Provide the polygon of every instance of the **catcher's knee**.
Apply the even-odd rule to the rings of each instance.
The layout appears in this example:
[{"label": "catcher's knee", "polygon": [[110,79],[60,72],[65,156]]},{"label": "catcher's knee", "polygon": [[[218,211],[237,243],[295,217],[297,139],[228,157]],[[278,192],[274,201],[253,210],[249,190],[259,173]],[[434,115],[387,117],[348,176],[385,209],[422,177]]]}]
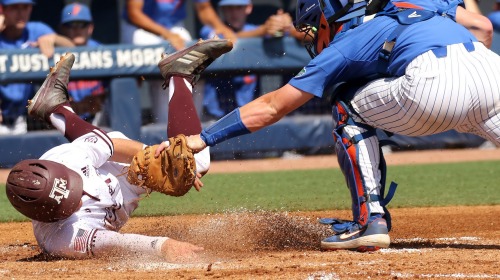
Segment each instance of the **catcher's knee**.
[{"label": "catcher's knee", "polygon": [[[338,161],[341,169],[345,177],[347,185],[350,191],[352,203],[353,220],[363,226],[367,224],[372,213],[386,213],[388,217],[389,215],[385,206],[389,200],[384,199],[386,168],[384,159],[380,147],[375,128],[354,121],[351,115],[352,114],[346,104],[342,102],[336,102],[333,107],[333,116],[335,124],[335,128],[333,134]],[[391,196],[395,188],[395,183],[391,190]],[[390,225],[390,218],[388,222]]]}]

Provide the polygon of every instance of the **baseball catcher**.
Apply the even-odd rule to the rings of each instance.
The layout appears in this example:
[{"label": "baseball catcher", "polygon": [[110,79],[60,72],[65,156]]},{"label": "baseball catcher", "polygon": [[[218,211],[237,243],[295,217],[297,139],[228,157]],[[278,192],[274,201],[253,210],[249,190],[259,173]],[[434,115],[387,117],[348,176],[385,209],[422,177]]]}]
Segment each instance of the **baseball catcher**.
[{"label": "baseball catcher", "polygon": [[350,249],[363,251],[389,247],[390,218],[386,206],[393,192],[384,193],[386,169],[381,148],[375,129],[407,136],[431,135],[453,129],[461,132],[472,133],[500,145],[500,85],[497,81],[500,74],[500,56],[488,49],[491,40],[492,28],[486,17],[465,10],[463,1],[392,0],[370,1],[376,5],[368,8],[374,19],[366,21],[367,0],[298,0],[295,27],[311,39],[306,47],[312,58],[311,62],[284,86],[266,94],[235,110],[205,129],[198,135],[188,137],[188,144],[194,151],[215,145],[230,138],[257,131],[276,122],[314,97],[322,98],[331,94],[334,131],[335,151],[351,196],[352,220],[322,219],[333,231],[333,235],[321,241],[321,248],[328,250]]},{"label": "baseball catcher", "polygon": [[[119,233],[139,203],[141,196],[153,191],[157,191],[176,196],[185,194],[193,185],[198,191],[203,185],[200,180],[201,174],[207,172],[210,162],[209,153],[203,152],[193,155],[182,136],[173,137],[161,144],[159,148],[128,139],[120,132],[106,132],[81,119],[71,108],[67,94],[67,85],[75,58],[74,54],[65,54],[51,70],[45,81],[29,104],[28,113],[51,124],[68,139],[69,143],[60,145],[49,150],[38,159],[24,160],[14,166],[7,179],[6,190],[8,199],[17,210],[32,220],[35,238],[44,254],[67,258],[84,258],[114,254],[138,253],[162,257],[169,262],[183,263],[197,261],[199,253],[204,247],[166,237]],[[162,58],[159,65],[162,75],[168,78],[166,82],[169,88],[170,102],[165,107],[195,108],[188,86],[193,80],[189,76],[206,67],[215,59],[232,48],[231,42],[224,40],[208,40],[200,42],[184,50]],[[175,116],[169,123],[167,134],[172,135],[200,133],[202,127],[194,109],[178,115],[176,110],[170,110],[168,115]],[[195,50],[200,55],[194,60],[195,68],[186,68],[184,64],[178,62],[179,54]],[[128,174],[123,173],[128,168]]]}]

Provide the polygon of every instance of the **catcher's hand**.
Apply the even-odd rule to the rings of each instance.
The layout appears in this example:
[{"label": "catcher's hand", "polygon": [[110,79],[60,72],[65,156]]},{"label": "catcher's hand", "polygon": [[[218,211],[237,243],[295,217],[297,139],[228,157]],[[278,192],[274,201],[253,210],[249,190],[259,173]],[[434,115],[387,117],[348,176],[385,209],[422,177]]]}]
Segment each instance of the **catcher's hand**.
[{"label": "catcher's hand", "polygon": [[[148,146],[135,155],[130,165],[128,172],[127,179],[129,183],[143,187],[172,196],[181,196],[188,192],[197,179],[196,168],[193,152],[186,144],[186,138],[183,134],[169,138],[170,145],[157,154],[156,151],[160,145]],[[195,188],[199,190],[199,186]]]}]

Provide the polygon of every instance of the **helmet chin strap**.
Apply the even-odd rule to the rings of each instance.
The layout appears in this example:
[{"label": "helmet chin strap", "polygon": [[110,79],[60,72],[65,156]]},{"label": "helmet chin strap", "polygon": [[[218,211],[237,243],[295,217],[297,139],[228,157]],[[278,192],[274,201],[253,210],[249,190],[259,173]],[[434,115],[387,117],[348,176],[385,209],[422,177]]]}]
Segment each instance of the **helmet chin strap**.
[{"label": "helmet chin strap", "polygon": [[368,4],[366,10],[366,15],[372,15],[380,11],[386,6],[389,1],[390,0],[370,0]]},{"label": "helmet chin strap", "polygon": [[333,31],[332,32],[332,36],[334,36],[339,33],[339,32],[343,30],[344,23],[343,22],[341,23],[333,23],[333,25],[330,25],[334,27],[330,29]]}]

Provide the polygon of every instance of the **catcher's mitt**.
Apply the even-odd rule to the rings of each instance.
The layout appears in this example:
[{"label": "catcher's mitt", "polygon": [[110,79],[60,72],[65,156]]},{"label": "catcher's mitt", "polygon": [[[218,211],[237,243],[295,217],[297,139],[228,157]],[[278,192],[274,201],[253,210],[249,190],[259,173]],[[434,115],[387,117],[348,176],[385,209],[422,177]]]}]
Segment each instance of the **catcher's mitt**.
[{"label": "catcher's mitt", "polygon": [[181,196],[187,193],[193,185],[196,177],[196,166],[192,150],[187,145],[186,137],[182,134],[169,138],[170,146],[162,151],[160,155],[155,159],[154,155],[158,145],[150,146],[146,147],[135,155],[130,165],[128,172],[127,179],[129,183],[143,187],[172,196]]}]

